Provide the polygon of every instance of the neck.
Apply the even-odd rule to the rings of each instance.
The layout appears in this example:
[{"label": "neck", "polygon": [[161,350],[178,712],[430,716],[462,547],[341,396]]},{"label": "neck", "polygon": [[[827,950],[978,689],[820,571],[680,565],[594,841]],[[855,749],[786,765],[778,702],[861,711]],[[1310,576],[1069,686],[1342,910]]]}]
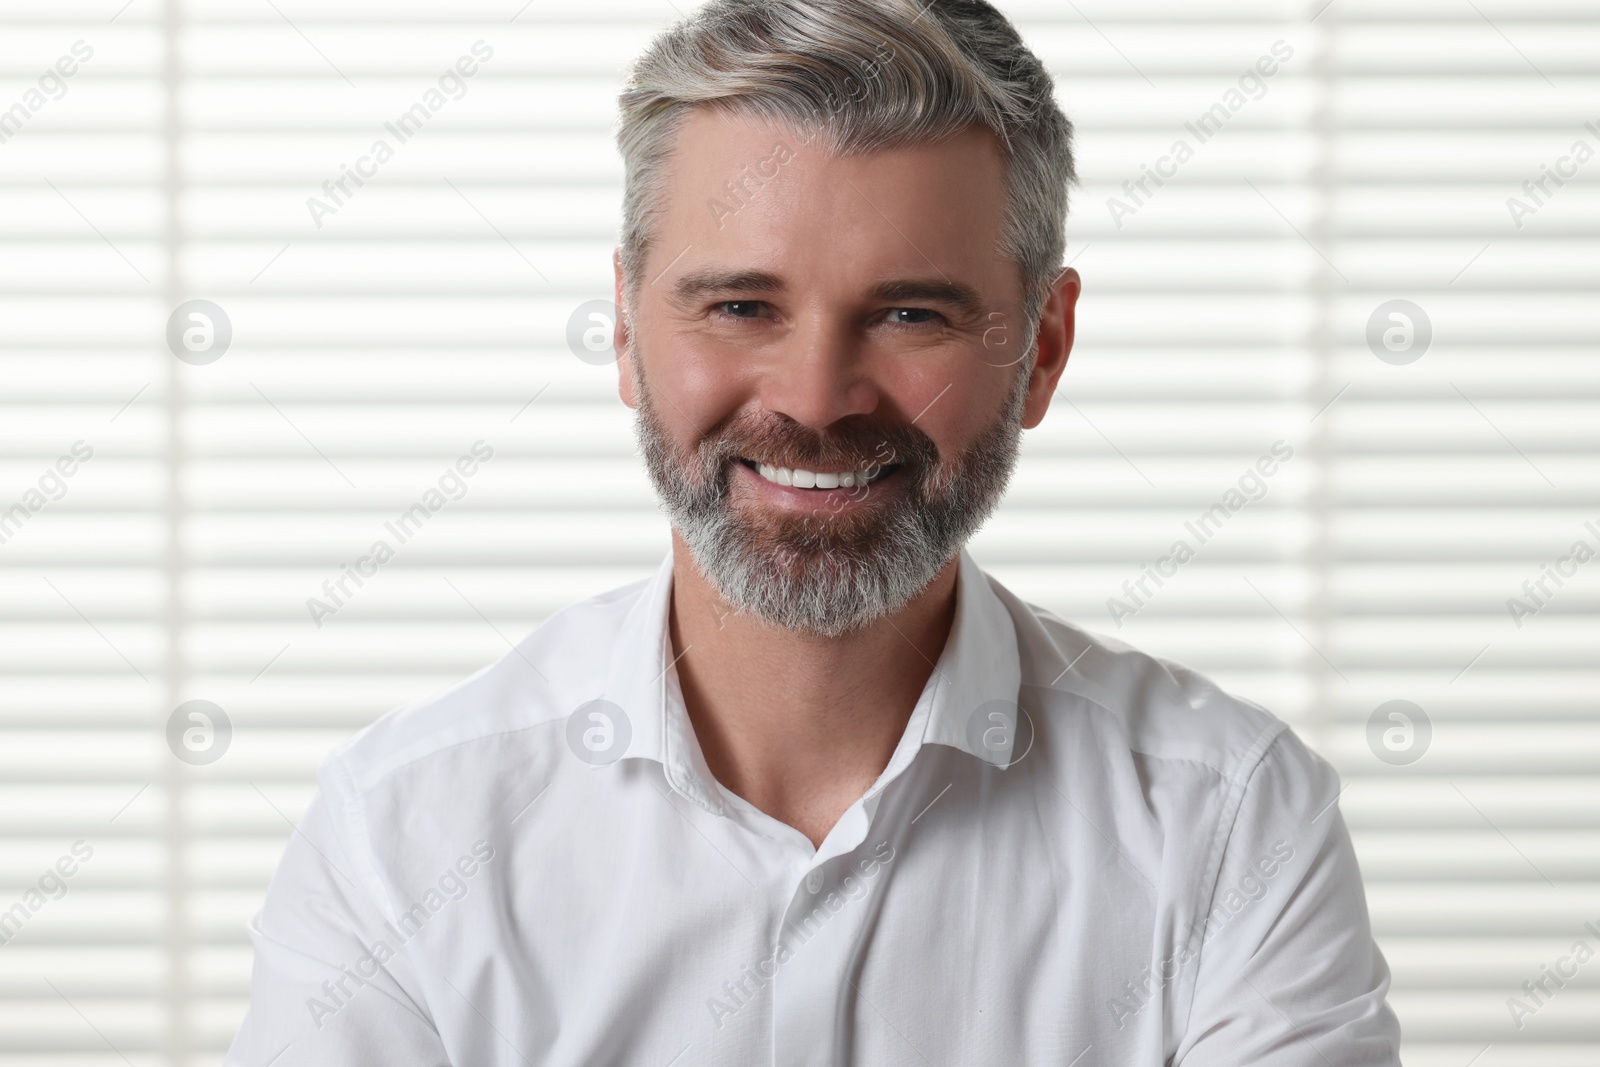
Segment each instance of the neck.
[{"label": "neck", "polygon": [[800,831],[818,847],[841,815],[869,788],[888,763],[948,637],[955,614],[957,563],[953,558],[922,593],[900,611],[843,637],[829,638],[781,629],[731,609],[695,566],[688,549],[675,532],[670,633],[683,697],[708,767],[721,784],[762,811]]}]

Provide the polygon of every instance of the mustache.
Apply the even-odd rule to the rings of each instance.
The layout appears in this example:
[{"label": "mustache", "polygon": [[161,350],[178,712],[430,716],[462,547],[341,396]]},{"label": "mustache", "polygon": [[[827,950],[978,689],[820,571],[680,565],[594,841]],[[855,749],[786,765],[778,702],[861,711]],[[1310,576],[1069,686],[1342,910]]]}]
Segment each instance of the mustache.
[{"label": "mustache", "polygon": [[914,476],[936,468],[940,452],[931,437],[913,425],[884,423],[865,416],[850,416],[819,432],[779,413],[744,413],[737,415],[705,435],[698,449],[707,474],[722,471],[730,461],[746,459],[781,467],[828,471],[901,466]]}]

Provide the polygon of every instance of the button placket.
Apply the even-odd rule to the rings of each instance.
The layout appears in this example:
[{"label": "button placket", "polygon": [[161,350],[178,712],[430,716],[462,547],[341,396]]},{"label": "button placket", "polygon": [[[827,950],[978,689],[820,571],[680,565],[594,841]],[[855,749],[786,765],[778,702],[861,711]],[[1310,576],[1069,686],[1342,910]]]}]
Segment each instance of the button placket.
[{"label": "button placket", "polygon": [[837,873],[816,866],[799,882],[779,932],[787,951],[782,955],[786,961],[773,982],[774,1067],[832,1067],[848,1058],[842,1012],[854,996],[848,979],[865,932],[876,920],[887,871],[895,852],[885,839],[877,847],[860,848],[841,855]]}]

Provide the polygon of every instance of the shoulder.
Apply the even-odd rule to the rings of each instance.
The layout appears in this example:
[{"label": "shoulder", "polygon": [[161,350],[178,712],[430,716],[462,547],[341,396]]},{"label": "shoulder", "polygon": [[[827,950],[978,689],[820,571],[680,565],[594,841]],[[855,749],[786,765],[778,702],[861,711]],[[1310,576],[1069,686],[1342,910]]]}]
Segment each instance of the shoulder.
[{"label": "shoulder", "polygon": [[441,692],[390,711],[330,752],[318,771],[320,804],[372,899],[385,909],[404,906],[413,887],[433,879],[467,854],[492,857],[508,829],[552,781],[559,768],[572,765],[563,725],[573,709],[600,695],[627,619],[650,583],[646,580],[605,593],[557,612],[494,663]]},{"label": "shoulder", "polygon": [[1114,638],[1081,629],[1036,606],[1022,601],[991,581],[1015,623],[1022,676],[1020,705],[1042,721],[1036,735],[1044,769],[1057,792],[1071,798],[1074,817],[1081,815],[1117,842],[1120,851],[1167,875],[1165,882],[1196,907],[1210,898],[1230,851],[1253,861],[1283,839],[1312,848],[1312,836],[1334,832],[1335,819],[1319,819],[1339,798],[1339,782],[1333,768],[1274,714],[1189,667],[1140,650]]},{"label": "shoulder", "polygon": [[1209,677],[1182,664],[1143,651],[1110,636],[1079,628],[1038,606],[1023,601],[991,578],[990,584],[1011,615],[1016,628],[1024,702],[1031,699],[1055,721],[1094,738],[1096,746],[1154,765],[1184,765],[1229,783],[1244,784],[1270,749],[1288,747],[1308,752],[1284,721],[1254,702],[1227,691]]},{"label": "shoulder", "polygon": [[540,747],[551,743],[550,724],[561,721],[577,706],[597,696],[607,673],[618,632],[650,582],[646,579],[604,593],[558,611],[494,662],[469,677],[435,694],[390,711],[338,746],[329,755],[324,765],[324,780],[335,767],[345,786],[360,794],[372,791],[396,776],[413,779],[455,763],[461,749]]}]

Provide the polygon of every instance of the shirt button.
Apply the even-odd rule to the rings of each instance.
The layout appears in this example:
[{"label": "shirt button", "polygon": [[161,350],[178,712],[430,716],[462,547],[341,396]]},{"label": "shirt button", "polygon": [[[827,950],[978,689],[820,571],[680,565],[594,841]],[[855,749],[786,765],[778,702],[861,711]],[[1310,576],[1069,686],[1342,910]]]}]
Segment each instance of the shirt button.
[{"label": "shirt button", "polygon": [[821,888],[824,881],[823,871],[819,868],[809,872],[805,880],[805,886],[808,893],[815,895]]}]

